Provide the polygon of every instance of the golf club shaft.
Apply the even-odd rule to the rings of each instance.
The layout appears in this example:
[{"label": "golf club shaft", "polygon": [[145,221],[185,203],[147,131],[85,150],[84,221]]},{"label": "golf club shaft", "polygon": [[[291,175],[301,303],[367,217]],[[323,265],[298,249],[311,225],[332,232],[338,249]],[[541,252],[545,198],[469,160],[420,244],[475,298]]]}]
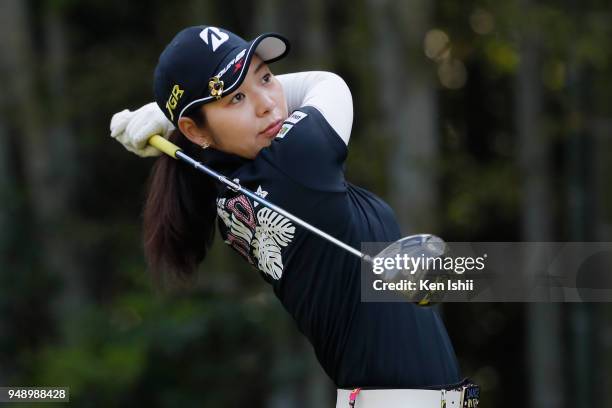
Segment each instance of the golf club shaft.
[{"label": "golf club shaft", "polygon": [[297,224],[356,256],[363,260],[372,263],[371,257],[346,244],[294,215],[275,205],[245,188],[238,183],[232,181],[182,152],[180,148],[158,135],[154,135],[149,139],[148,143],[164,153],[174,158],[182,161],[218,180],[236,192],[240,192],[252,199],[293,221]]}]

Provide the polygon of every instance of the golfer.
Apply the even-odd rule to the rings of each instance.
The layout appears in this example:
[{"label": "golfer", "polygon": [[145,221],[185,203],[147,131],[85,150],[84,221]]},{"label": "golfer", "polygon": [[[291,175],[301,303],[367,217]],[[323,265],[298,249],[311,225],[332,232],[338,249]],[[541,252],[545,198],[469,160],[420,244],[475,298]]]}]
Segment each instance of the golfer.
[{"label": "golfer", "polygon": [[[197,25],[180,31],[161,54],[154,75],[155,102],[134,111],[123,110],[112,117],[110,134],[138,156],[155,156],[161,153],[146,142],[151,135],[160,134],[203,163],[353,247],[365,242],[392,242],[402,237],[392,209],[377,196],[346,181],[344,171],[353,118],[351,93],[341,77],[328,72],[305,72],[273,76],[269,64],[287,55],[290,42],[276,33],[263,34],[249,42],[224,29]],[[442,321],[434,307],[420,307],[412,303],[368,303],[360,301],[360,260],[277,213],[166,155],[160,156],[153,167],[144,212],[144,250],[151,269],[185,276],[193,274],[204,259],[213,240],[217,223],[222,239],[263,276],[313,347],[319,362],[338,389],[337,407],[384,408],[402,407],[435,408],[477,404],[477,388],[462,380],[454,351]]]}]

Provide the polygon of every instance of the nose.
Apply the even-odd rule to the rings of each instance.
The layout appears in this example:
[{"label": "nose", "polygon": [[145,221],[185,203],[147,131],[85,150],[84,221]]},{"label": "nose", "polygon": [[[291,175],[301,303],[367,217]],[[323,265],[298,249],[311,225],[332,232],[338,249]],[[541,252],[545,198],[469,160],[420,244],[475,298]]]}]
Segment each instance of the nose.
[{"label": "nose", "polygon": [[275,101],[271,93],[264,90],[257,93],[256,102],[256,114],[261,117],[271,112],[276,107]]}]

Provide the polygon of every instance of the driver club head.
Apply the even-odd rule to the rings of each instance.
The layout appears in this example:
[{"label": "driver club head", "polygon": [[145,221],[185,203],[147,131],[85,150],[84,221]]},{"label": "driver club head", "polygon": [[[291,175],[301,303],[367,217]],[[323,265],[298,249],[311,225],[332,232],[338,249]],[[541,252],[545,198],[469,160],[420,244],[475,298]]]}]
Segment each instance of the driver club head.
[{"label": "driver club head", "polygon": [[[425,300],[431,298],[431,292],[426,290],[419,290],[419,281],[430,277],[427,266],[427,259],[438,258],[443,257],[447,252],[448,247],[442,239],[432,234],[418,234],[405,237],[391,244],[378,253],[373,259],[381,258],[394,260],[394,262],[387,262],[388,265],[392,265],[391,269],[386,267],[384,271],[381,275],[382,280],[390,283],[394,282],[407,281],[415,282],[416,286],[416,290],[409,290],[402,292],[409,300],[420,303]],[[436,276],[430,276],[433,280]]]}]

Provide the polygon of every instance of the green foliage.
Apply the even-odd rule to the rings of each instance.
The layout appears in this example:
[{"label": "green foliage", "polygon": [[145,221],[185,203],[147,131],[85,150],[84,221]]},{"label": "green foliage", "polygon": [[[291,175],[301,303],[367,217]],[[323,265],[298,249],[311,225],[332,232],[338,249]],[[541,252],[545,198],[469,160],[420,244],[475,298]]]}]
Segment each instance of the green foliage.
[{"label": "green foliage", "polygon": [[[231,393],[229,386],[237,381],[244,382],[245,389],[260,392],[272,386],[274,372],[261,372],[273,350],[270,346],[271,335],[283,324],[287,324],[287,317],[280,314],[276,303],[269,300],[237,301],[212,293],[196,292],[179,297],[155,298],[146,292],[127,293],[117,298],[109,307],[93,307],[79,311],[61,322],[63,330],[62,342],[44,345],[34,356],[29,357],[34,374],[29,381],[40,385],[70,386],[71,400],[77,406],[88,406],[88,401],[94,400],[103,405],[112,405],[140,398],[152,401],[150,406],[172,406],[178,401],[186,403],[235,405],[248,402],[247,394]],[[137,390],[148,387],[152,384],[158,385],[148,390],[146,396],[138,395]],[[214,389],[220,392],[200,393],[204,389]]]}]

